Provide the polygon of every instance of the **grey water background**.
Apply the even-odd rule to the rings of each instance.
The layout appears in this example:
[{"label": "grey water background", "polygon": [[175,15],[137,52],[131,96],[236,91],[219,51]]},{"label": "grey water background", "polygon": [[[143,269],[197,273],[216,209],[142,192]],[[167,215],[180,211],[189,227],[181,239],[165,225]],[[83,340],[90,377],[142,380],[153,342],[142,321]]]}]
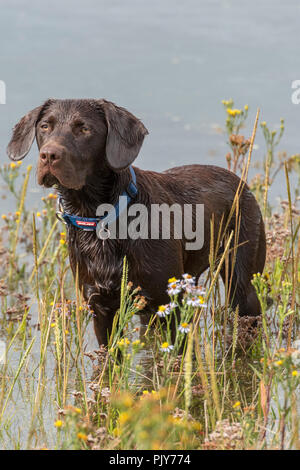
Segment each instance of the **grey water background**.
[{"label": "grey water background", "polygon": [[[231,0],[153,0],[149,2],[138,0],[86,0],[82,2],[75,0],[40,2],[36,0],[0,0],[0,80],[5,81],[7,89],[7,105],[0,105],[0,163],[7,162],[6,147],[11,135],[11,128],[25,113],[50,97],[62,98],[103,97],[127,108],[143,120],[150,133],[136,162],[141,168],[159,171],[179,164],[202,163],[226,166],[225,156],[228,150],[225,136],[218,131],[225,124],[225,113],[220,100],[232,97],[237,108],[246,104],[250,106],[249,127],[244,130],[246,137],[250,135],[257,107],[261,108],[261,118],[273,128],[279,127],[281,116],[286,119],[286,131],[280,147],[290,155],[299,152],[299,123],[300,105],[291,104],[291,82],[300,78],[299,37],[300,4],[298,0],[255,0],[251,1]],[[253,156],[253,161],[262,161],[265,150],[260,129]],[[278,196],[286,197],[285,182],[279,178],[271,193],[273,200]],[[38,188],[33,174],[31,178],[31,201],[38,205],[36,193],[44,194],[45,190]],[[26,161],[34,164],[38,155],[35,143]],[[10,200],[0,202],[4,210],[10,209]]]},{"label": "grey water background", "polygon": [[[248,104],[250,109],[248,127],[243,131],[246,136],[250,136],[257,108],[261,108],[261,118],[273,128],[279,127],[281,117],[285,118],[286,129],[280,148],[290,155],[299,152],[299,125],[300,105],[294,105],[291,100],[293,80],[300,79],[299,33],[300,4],[298,0],[247,0],[153,0],[149,2],[138,0],[86,0],[82,2],[71,0],[44,2],[33,0],[0,0],[0,80],[5,81],[7,89],[7,103],[0,106],[0,164],[8,162],[5,149],[10,138],[13,125],[28,111],[50,97],[62,98],[103,97],[125,107],[142,119],[150,133],[135,164],[141,168],[161,171],[171,166],[193,163],[202,163],[226,166],[225,156],[228,151],[225,136],[220,131],[224,126],[226,116],[220,100],[233,98],[238,109]],[[15,393],[18,401],[13,429],[17,430],[31,417],[30,398],[22,394],[22,381]],[[40,198],[48,192],[37,186],[33,172],[29,189],[28,205],[41,207]],[[53,411],[50,407],[50,395],[55,397],[52,363],[49,367],[49,410],[45,413],[51,422],[45,424],[48,433],[53,434]],[[262,135],[259,129],[253,156],[254,161],[262,161],[265,151]],[[272,201],[276,204],[277,196],[286,197],[285,180],[279,178],[271,192]],[[12,197],[0,201],[1,213],[14,209]],[[35,144],[25,161],[34,165],[37,157],[37,149]],[[97,347],[94,336],[90,330],[88,342],[90,350]],[[16,350],[11,358],[10,365],[14,370],[20,354]],[[36,341],[33,351],[38,364],[39,349]]]}]

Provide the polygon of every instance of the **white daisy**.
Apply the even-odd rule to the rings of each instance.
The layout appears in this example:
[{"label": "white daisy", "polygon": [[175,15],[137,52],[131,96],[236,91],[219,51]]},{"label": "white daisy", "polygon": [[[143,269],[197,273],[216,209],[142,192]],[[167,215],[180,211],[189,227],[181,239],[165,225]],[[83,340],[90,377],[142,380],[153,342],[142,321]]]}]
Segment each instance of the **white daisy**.
[{"label": "white daisy", "polygon": [[165,316],[170,314],[170,310],[169,305],[162,305],[158,307],[158,311],[156,313],[159,317],[164,318]]},{"label": "white daisy", "polygon": [[169,296],[173,296],[176,295],[181,292],[181,288],[180,284],[176,283],[172,283],[174,284],[169,284],[168,287],[167,292]]},{"label": "white daisy", "polygon": [[167,342],[165,342],[161,345],[160,350],[164,352],[169,352],[174,349],[174,346],[173,345],[169,345],[169,343]]},{"label": "white daisy", "polygon": [[190,331],[190,327],[189,327],[188,323],[185,322],[181,324],[180,325],[178,329],[181,333],[188,333]]},{"label": "white daisy", "polygon": [[204,299],[205,298],[200,295],[198,296],[194,296],[186,300],[187,305],[190,305],[194,307],[207,307],[207,304],[205,304]]}]

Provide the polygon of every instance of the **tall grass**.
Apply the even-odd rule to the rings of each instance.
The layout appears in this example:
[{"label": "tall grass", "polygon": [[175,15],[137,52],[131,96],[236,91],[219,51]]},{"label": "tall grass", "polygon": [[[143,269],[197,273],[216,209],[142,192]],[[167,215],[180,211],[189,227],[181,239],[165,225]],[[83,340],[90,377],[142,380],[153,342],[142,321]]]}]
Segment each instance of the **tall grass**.
[{"label": "tall grass", "polygon": [[[0,293],[1,303],[0,340],[6,344],[5,360],[0,365],[0,444],[2,448],[103,449],[231,449],[300,448],[299,431],[300,342],[299,335],[299,273],[300,269],[299,214],[298,204],[300,165],[299,155],[287,156],[275,155],[285,128],[282,120],[279,131],[270,131],[265,121],[260,126],[267,145],[260,174],[248,179],[252,172],[251,156],[259,118],[257,114],[251,139],[245,139],[240,133],[248,119],[248,106],[241,110],[231,100],[223,102],[227,118],[225,125],[229,148],[226,158],[228,168],[242,177],[228,220],[223,219],[216,234],[212,224],[209,259],[210,269],[197,281],[187,274],[180,279],[169,279],[170,302],[149,319],[149,327],[143,327],[138,317],[145,307],[145,300],[131,282],[126,257],[124,261],[120,301],[106,349],[99,349],[95,343],[91,322],[93,313],[84,300],[79,285],[77,272],[74,280],[69,269],[66,234],[55,218],[56,195],[51,193],[40,202],[40,206],[33,211],[26,208],[26,197],[31,167],[22,172],[22,164],[4,165],[0,170],[2,179],[17,212],[2,215],[3,223],[0,233],[0,252],[1,260]],[[265,222],[268,245],[268,255],[265,271],[254,276],[253,283],[262,307],[262,318],[255,322],[250,318],[239,318],[238,309],[231,309],[229,297],[233,282],[228,263],[234,264],[238,247],[238,235],[240,226],[239,201],[242,188],[246,181],[260,203]],[[286,187],[279,212],[271,206],[269,199],[270,188],[280,176]],[[221,270],[225,271],[225,286],[221,287],[219,280]],[[229,234],[227,229],[232,219],[236,229]],[[219,257],[221,244],[225,248]]]}]

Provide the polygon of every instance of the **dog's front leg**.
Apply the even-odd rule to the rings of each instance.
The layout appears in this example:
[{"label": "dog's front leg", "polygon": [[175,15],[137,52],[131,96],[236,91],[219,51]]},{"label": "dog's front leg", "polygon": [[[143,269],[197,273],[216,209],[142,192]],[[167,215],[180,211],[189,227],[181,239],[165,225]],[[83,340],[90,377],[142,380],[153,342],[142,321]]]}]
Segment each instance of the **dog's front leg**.
[{"label": "dog's front leg", "polygon": [[93,319],[95,332],[98,342],[99,346],[102,345],[107,346],[111,334],[114,315],[114,312],[103,312],[98,308],[94,306],[94,315]]},{"label": "dog's front leg", "polygon": [[[99,346],[102,345],[107,346],[109,339],[111,334],[114,316],[117,310],[119,305],[114,303],[116,302],[104,293],[99,292],[99,290],[94,286],[88,285],[84,285],[84,295],[85,299],[91,307],[93,314],[93,320],[95,333],[98,341]],[[114,298],[118,298],[117,296]]]}]

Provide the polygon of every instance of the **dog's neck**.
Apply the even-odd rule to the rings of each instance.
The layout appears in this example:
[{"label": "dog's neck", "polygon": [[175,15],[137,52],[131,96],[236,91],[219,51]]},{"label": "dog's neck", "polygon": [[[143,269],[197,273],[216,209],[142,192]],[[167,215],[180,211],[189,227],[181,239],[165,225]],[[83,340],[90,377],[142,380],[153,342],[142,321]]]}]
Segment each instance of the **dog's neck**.
[{"label": "dog's neck", "polygon": [[123,170],[119,173],[114,172],[108,168],[103,168],[100,170],[95,170],[94,174],[88,177],[85,186],[79,190],[69,189],[62,186],[58,186],[58,193],[62,200],[64,210],[68,213],[83,217],[95,217],[96,215],[97,207],[102,204],[110,204],[115,205],[117,202],[119,197],[127,187],[131,179],[130,169]]}]

